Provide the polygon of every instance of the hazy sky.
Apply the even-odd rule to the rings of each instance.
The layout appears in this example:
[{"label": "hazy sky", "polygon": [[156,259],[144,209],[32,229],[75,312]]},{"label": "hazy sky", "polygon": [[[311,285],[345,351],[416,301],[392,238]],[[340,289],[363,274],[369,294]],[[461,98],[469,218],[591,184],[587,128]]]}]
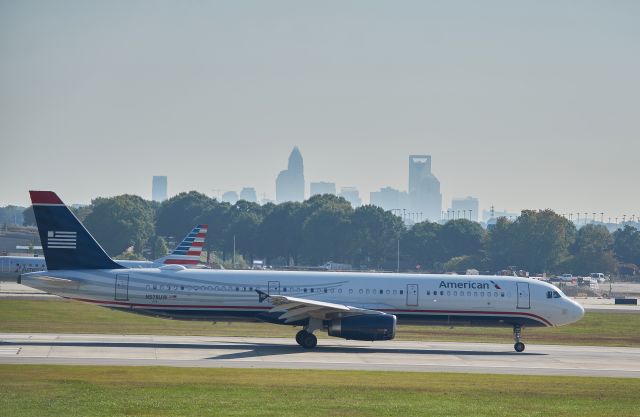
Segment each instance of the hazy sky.
[{"label": "hazy sky", "polygon": [[69,203],[88,202],[92,197],[134,193],[150,199],[152,175],[168,175],[170,194],[195,189],[213,196],[215,189],[229,190],[254,185],[260,196],[275,197],[275,179],[296,144],[304,157],[308,193],[308,181],[334,181],[339,186],[357,186],[366,202],[370,192],[384,186],[407,189],[408,154],[432,154],[434,174],[441,180],[446,208],[453,196],[479,196],[482,209],[492,204],[498,209],[551,208],[559,211],[604,212],[608,215],[640,214],[640,2],[634,1],[280,1],[0,1],[0,204],[28,204],[27,189],[54,189]]}]

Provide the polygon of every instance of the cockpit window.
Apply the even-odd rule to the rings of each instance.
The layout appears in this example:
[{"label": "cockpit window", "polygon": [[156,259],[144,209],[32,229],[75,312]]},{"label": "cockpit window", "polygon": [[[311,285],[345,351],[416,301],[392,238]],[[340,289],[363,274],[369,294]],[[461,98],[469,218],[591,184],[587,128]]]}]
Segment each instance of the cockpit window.
[{"label": "cockpit window", "polygon": [[548,299],[555,298],[561,298],[561,295],[556,291],[547,291],[546,296]]}]

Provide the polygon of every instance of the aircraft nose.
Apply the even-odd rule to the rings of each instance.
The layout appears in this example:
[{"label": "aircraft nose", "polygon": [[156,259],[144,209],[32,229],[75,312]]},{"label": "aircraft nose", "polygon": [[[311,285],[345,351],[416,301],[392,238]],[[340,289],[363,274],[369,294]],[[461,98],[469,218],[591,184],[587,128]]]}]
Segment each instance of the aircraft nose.
[{"label": "aircraft nose", "polygon": [[571,316],[573,320],[572,321],[574,322],[579,320],[584,316],[585,312],[585,310],[583,306],[577,302],[573,300],[571,300],[572,305],[571,310]]}]

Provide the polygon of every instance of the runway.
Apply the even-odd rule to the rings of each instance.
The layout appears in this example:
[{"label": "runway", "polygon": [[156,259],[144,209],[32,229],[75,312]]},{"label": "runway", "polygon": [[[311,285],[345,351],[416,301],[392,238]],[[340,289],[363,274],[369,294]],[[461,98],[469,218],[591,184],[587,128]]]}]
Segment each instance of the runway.
[{"label": "runway", "polygon": [[0,364],[70,364],[103,365],[206,367],[267,368],[441,372],[488,373],[500,374],[640,377],[640,348],[628,348],[560,346],[528,344],[526,352],[517,354],[506,340],[504,344],[435,342],[405,342],[395,341],[368,343],[333,339],[320,339],[316,350],[305,351],[289,339],[269,338],[144,336],[52,334],[12,334],[0,333]]}]

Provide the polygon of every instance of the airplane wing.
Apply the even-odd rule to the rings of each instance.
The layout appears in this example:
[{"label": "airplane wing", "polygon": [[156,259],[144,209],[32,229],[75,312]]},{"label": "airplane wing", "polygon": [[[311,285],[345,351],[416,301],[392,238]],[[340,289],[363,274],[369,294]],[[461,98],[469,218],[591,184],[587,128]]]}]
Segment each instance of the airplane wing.
[{"label": "airplane wing", "polygon": [[273,308],[268,312],[284,312],[278,318],[284,320],[286,324],[310,318],[322,320],[327,320],[339,317],[358,315],[387,315],[380,311],[364,309],[344,305],[314,300],[278,295],[270,295],[260,290],[256,290],[259,296],[260,303],[266,301],[272,304]]}]

